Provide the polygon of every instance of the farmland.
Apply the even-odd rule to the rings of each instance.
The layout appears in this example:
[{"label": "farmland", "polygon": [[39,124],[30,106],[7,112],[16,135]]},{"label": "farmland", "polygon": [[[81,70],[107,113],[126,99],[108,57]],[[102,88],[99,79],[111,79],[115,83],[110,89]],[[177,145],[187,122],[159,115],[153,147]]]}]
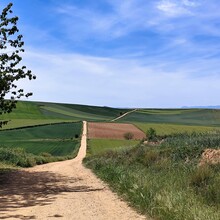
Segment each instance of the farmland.
[{"label": "farmland", "polygon": [[206,109],[139,109],[139,110],[128,115],[121,119],[119,119],[119,122],[145,123],[169,124],[184,125],[202,126],[215,127],[219,127],[220,125],[220,110]]},{"label": "farmland", "polygon": [[78,145],[79,147],[79,140],[81,133],[82,127],[82,123],[64,123],[60,124],[57,124],[40,126],[28,128],[1,131],[0,133],[1,147],[14,148],[22,148],[26,150],[26,152],[35,154],[37,155],[43,152],[49,153],[54,156],[65,156],[71,154]]},{"label": "farmland", "polygon": [[9,114],[5,114],[0,116],[0,120],[9,120],[8,125],[4,126],[3,129],[22,127],[34,125],[55,123],[62,122],[73,122],[85,120],[92,121],[109,121],[120,115],[122,113],[127,111],[127,109],[121,109],[106,107],[89,106],[85,105],[67,104],[54,103],[40,102],[29,102],[19,101],[16,108],[13,112]]},{"label": "farmland", "polygon": [[128,149],[135,146],[140,142],[137,140],[123,140],[105,139],[91,139],[89,140],[88,141],[88,145],[87,156],[90,155],[90,156],[93,155],[100,154],[107,151],[112,150],[119,150]]},{"label": "farmland", "polygon": [[151,128],[155,129],[158,135],[168,135],[176,133],[181,133],[188,132],[186,133],[199,132],[204,132],[208,131],[219,130],[219,127],[200,126],[196,125],[186,125],[174,124],[156,123],[138,123],[134,123],[134,124],[143,131],[145,132],[150,128]]},{"label": "farmland", "polygon": [[[17,107],[11,114],[4,114],[0,116],[0,120],[7,120],[8,124],[1,129],[0,134],[0,138],[1,142],[0,147],[2,149],[1,154],[4,155],[3,159],[9,155],[14,158],[16,155],[21,156],[21,160],[28,158],[32,158],[34,160],[39,160],[35,156],[50,155],[54,158],[44,158],[43,161],[50,161],[63,159],[73,157],[76,153],[80,143],[80,136],[82,127],[82,123],[80,121],[84,120],[93,121],[109,121],[117,117],[128,110],[106,107],[102,107],[82,105],[70,104],[39,102],[30,102],[20,101],[17,103]],[[29,161],[23,165],[25,166],[29,166]],[[35,162],[36,163],[41,163],[42,158],[40,158],[40,162]],[[25,151],[25,152],[16,149],[18,148]]]},{"label": "farmland", "polygon": [[97,123],[92,122],[88,123],[88,138],[97,138],[120,139],[125,139],[124,135],[128,132],[132,133],[133,135],[132,139],[135,139],[140,140],[144,138],[145,138],[145,134],[140,130],[138,128],[131,124],[125,124],[119,123],[121,124],[115,123]]}]

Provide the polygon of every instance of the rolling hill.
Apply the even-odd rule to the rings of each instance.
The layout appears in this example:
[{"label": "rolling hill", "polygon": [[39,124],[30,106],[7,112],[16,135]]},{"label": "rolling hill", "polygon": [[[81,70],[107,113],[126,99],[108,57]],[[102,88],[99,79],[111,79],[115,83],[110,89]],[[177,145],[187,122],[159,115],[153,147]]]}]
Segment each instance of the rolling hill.
[{"label": "rolling hill", "polygon": [[119,120],[120,122],[149,123],[169,124],[184,125],[208,126],[220,127],[220,110],[216,109],[139,109],[137,111],[127,115]]},{"label": "rolling hill", "polygon": [[73,122],[85,120],[92,121],[109,121],[117,117],[124,112],[128,111],[128,109],[122,109],[106,107],[90,106],[86,105],[68,104],[55,103],[41,102],[34,102],[20,101],[17,103],[17,107],[12,113],[3,115],[0,116],[0,120],[9,120],[8,125],[4,126],[3,129],[7,129],[14,128],[30,126],[35,125],[56,123],[65,122]]}]

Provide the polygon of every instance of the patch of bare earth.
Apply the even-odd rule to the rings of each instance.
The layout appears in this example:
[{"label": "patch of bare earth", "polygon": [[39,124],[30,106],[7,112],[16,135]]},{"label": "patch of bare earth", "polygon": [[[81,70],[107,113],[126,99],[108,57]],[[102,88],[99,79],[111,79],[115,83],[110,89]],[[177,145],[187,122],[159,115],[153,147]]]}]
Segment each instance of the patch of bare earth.
[{"label": "patch of bare earth", "polygon": [[206,149],[202,154],[201,158],[200,163],[199,165],[210,164],[220,164],[220,149],[216,150],[218,149]]},{"label": "patch of bare earth", "polygon": [[101,123],[89,122],[88,125],[88,138],[97,138],[116,139],[125,139],[124,136],[124,134],[130,132],[134,135],[133,138],[134,139],[140,140],[144,138],[145,138],[145,136],[144,132],[139,129],[135,126],[131,124],[112,123]]},{"label": "patch of bare earth", "polygon": [[61,162],[51,163],[34,167],[29,169],[23,169],[19,171],[8,172],[0,173],[0,219],[16,219],[27,220],[32,219],[47,220],[54,219],[77,220],[129,220],[144,219],[146,218],[138,214],[133,210],[124,202],[119,199],[115,194],[111,192],[107,185],[100,180],[88,169],[83,166],[82,161],[86,154],[86,124],[84,121],[83,137],[82,135],[81,146],[78,154],[75,159]]}]

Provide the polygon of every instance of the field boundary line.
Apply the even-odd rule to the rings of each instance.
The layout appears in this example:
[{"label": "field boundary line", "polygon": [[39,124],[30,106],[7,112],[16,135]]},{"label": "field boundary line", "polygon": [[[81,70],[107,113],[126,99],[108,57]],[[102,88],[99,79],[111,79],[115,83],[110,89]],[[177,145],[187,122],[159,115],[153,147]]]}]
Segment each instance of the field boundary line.
[{"label": "field boundary line", "polygon": [[40,126],[44,127],[43,126],[53,125],[64,124],[77,123],[81,122],[80,120],[78,121],[68,121],[64,122],[66,121],[62,122],[63,121],[59,122],[54,122],[42,124],[36,124],[23,126],[19,127],[10,128],[2,129],[1,127],[0,132],[5,131],[16,130],[29,128],[42,127]]},{"label": "field boundary line", "polygon": [[132,110],[127,112],[116,118],[111,120],[111,122],[117,121],[118,120],[124,117],[129,114],[134,112],[138,110],[139,109],[134,109]]}]

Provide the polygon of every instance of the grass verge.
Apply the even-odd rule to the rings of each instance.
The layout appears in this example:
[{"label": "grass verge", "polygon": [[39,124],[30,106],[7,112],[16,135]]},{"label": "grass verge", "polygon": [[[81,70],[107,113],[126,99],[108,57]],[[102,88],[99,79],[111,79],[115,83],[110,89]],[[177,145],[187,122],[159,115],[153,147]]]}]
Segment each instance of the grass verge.
[{"label": "grass verge", "polygon": [[220,144],[220,137],[219,133],[208,133],[198,134],[194,133],[192,134],[181,134],[168,137],[161,145],[155,146],[140,145],[131,149],[120,151],[110,151],[103,154],[87,157],[84,161],[85,165],[93,170],[100,178],[108,183],[110,187],[125,199],[133,206],[142,213],[157,219],[170,220],[189,220],[193,219],[208,220],[216,220],[220,219],[220,165],[206,165],[202,167],[198,167],[198,161],[204,148],[219,148]]},{"label": "grass verge", "polygon": [[109,150],[120,150],[124,148],[129,148],[137,145],[140,141],[134,140],[122,140],[104,139],[90,139],[89,141],[88,139],[87,156],[91,155],[95,155],[100,154]]},{"label": "grass verge", "polygon": [[79,149],[79,144],[72,152],[71,154],[64,156],[54,156],[49,153],[45,152],[43,152],[39,155],[35,155],[31,153],[27,153],[24,148],[0,148],[0,162],[1,160],[0,166],[0,170],[16,168],[17,167],[33,167],[33,166],[47,163],[66,160],[74,158],[77,154]]}]

